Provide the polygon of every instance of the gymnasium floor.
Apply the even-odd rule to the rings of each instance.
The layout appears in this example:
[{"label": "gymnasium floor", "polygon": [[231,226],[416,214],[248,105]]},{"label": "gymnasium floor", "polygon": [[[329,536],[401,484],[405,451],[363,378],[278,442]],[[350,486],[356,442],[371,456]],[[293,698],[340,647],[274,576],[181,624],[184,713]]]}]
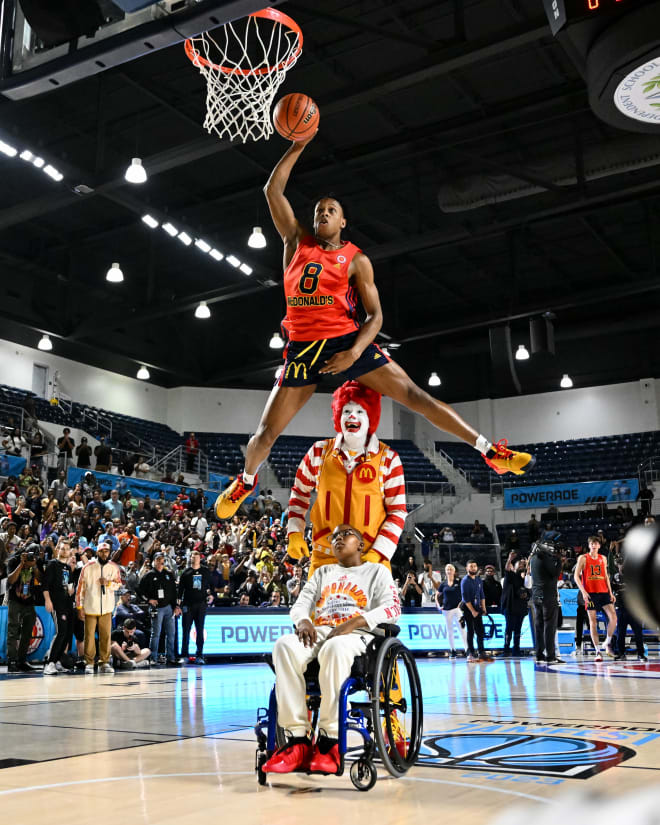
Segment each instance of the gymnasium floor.
[{"label": "gymnasium floor", "polygon": [[551,669],[536,668],[532,660],[504,660],[468,667],[465,660],[417,659],[424,688],[425,742],[420,764],[403,779],[393,780],[381,772],[376,786],[366,794],[354,790],[348,777],[277,776],[269,787],[258,787],[253,769],[255,708],[264,705],[272,682],[272,672],[263,664],[226,665],[97,676],[8,676],[0,669],[0,808],[4,821],[25,825],[47,821],[51,825],[74,821],[115,824],[124,818],[145,823],[196,823],[219,814],[241,825],[316,823],[364,825],[367,814],[383,825],[433,818],[452,823],[474,812],[493,818],[515,804],[553,805],[570,791],[595,790],[615,796],[660,781],[660,664],[571,662]]}]

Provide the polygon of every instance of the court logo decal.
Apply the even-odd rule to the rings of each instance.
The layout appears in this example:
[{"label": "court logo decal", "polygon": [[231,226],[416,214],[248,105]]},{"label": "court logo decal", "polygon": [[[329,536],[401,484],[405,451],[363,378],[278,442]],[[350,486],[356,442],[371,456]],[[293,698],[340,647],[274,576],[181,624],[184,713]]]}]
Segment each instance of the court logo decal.
[{"label": "court logo decal", "polygon": [[38,615],[36,615],[32,631],[32,634],[27,653],[29,655],[37,651],[44,638],[44,627],[42,622]]},{"label": "court logo decal", "polygon": [[427,767],[438,767],[506,774],[525,774],[573,779],[586,779],[633,757],[637,753],[630,748],[604,741],[553,735],[526,733],[463,734],[449,733],[425,738],[417,763]]},{"label": "court logo decal", "polygon": [[660,679],[660,663],[645,663],[633,661],[622,661],[618,662],[583,662],[567,663],[563,665],[547,665],[543,667],[548,670],[570,675],[602,677],[631,678]]}]

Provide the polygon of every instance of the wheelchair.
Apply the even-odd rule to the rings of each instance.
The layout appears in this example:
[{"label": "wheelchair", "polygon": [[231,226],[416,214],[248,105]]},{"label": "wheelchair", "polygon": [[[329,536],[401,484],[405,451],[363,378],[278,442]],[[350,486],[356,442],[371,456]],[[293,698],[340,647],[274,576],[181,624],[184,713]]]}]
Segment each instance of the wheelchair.
[{"label": "wheelchair", "polygon": [[[346,763],[350,763],[349,773],[353,786],[360,791],[368,791],[375,785],[377,778],[375,763],[379,761],[393,777],[402,777],[416,761],[420,749],[423,726],[423,706],[420,680],[413,654],[396,638],[401,628],[391,624],[382,624],[370,632],[373,637],[364,653],[355,658],[350,675],[341,688],[338,712],[338,746],[340,761],[337,777],[344,773]],[[278,726],[276,693],[273,685],[270,695],[268,708],[258,708],[255,730],[258,743],[255,768],[260,785],[265,785],[268,778],[262,767],[278,747],[286,745],[285,732]],[[319,684],[319,664],[315,658],[306,668],[307,707],[312,731],[318,733],[318,719],[321,696]],[[363,742],[354,746],[348,745],[348,734],[352,732],[359,735]],[[303,769],[297,773],[310,773]]]}]

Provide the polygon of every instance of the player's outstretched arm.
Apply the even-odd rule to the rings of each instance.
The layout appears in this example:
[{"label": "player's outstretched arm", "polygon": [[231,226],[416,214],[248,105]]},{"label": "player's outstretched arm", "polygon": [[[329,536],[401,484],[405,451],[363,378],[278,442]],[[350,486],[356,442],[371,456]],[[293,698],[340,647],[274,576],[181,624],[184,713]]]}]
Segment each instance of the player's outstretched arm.
[{"label": "player's outstretched arm", "polygon": [[305,147],[314,138],[312,137],[304,141],[293,142],[273,170],[269,179],[264,188],[264,193],[267,200],[273,222],[285,245],[296,245],[304,233],[304,229],[298,221],[289,202],[284,193],[292,169]]}]

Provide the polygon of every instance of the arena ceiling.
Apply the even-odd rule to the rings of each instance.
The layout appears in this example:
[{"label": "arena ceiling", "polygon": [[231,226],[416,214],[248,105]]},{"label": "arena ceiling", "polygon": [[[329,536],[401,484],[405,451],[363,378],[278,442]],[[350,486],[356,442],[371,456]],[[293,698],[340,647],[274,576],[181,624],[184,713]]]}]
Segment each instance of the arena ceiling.
[{"label": "arena ceiling", "polygon": [[[434,369],[444,382],[435,394],[449,402],[513,394],[511,383],[493,366],[488,329],[510,322],[512,345],[529,344],[528,318],[553,313],[557,353],[516,364],[522,393],[556,390],[562,373],[569,372],[577,387],[660,376],[658,249],[660,139],[619,131],[599,121],[589,109],[583,65],[551,36],[540,0],[361,0],[298,0],[277,5],[302,25],[304,52],[281,90],[308,92],[320,105],[321,129],[294,171],[288,193],[299,215],[310,214],[315,197],[331,189],[349,203],[349,237],[373,259],[384,312],[382,343],[400,344],[393,355],[423,386]],[[134,376],[140,362],[149,365],[152,381],[163,386],[270,387],[281,355],[268,347],[284,313],[280,241],[271,224],[261,189],[287,144],[280,137],[249,144],[222,142],[202,131],[206,89],[179,44],[54,91],[19,102],[0,97],[0,122],[5,135],[48,156],[66,175],[61,186],[21,163],[0,155],[0,244],[2,337],[34,347],[41,331],[52,334],[55,354]],[[147,227],[139,220],[146,211],[164,215],[251,264],[251,277]],[[142,156],[150,180],[139,188],[126,183],[122,173],[134,155]],[[265,250],[247,249],[246,242],[254,224],[263,226],[269,244]],[[125,274],[124,284],[107,284],[104,273],[117,260]],[[192,315],[199,300],[208,300],[213,317],[201,322]]]}]

